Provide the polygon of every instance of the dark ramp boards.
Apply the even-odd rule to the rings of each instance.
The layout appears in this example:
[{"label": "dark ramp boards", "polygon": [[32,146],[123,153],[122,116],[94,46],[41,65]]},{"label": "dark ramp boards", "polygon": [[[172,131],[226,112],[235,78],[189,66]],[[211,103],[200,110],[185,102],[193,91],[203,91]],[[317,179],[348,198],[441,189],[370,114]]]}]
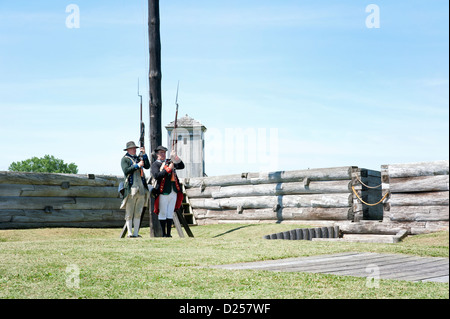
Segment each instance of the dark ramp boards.
[{"label": "dark ramp boards", "polygon": [[393,254],[347,252],[338,254],[314,256],[265,261],[212,266],[218,268],[234,270],[261,270],[287,272],[308,272],[372,278],[417,281],[449,282],[449,259],[441,257],[421,257]]}]

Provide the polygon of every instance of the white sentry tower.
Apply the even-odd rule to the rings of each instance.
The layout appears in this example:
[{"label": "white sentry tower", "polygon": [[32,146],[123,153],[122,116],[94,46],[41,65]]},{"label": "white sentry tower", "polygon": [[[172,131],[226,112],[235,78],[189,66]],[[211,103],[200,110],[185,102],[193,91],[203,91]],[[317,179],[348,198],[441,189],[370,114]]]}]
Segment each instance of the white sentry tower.
[{"label": "white sentry tower", "polygon": [[[206,127],[196,120],[190,117],[186,114],[185,116],[177,120],[177,129],[174,131],[177,136],[177,155],[181,158],[185,165],[185,169],[177,171],[177,176],[181,178],[200,177],[205,176],[205,162],[204,160],[205,156],[204,148],[205,144],[204,139],[204,134],[206,131]],[[174,129],[174,121],[169,124],[166,127],[168,134],[167,148],[169,149],[168,154],[169,157],[172,147],[172,137]]]}]

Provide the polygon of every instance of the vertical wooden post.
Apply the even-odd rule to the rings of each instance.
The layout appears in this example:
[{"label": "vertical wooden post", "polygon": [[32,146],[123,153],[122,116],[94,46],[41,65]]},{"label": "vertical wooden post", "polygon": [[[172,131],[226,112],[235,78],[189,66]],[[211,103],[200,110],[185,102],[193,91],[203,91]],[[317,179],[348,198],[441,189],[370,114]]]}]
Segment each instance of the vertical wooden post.
[{"label": "vertical wooden post", "polygon": [[[162,144],[162,124],[161,118],[162,102],[161,81],[162,77],[161,66],[161,51],[160,28],[159,0],[148,0],[148,22],[150,65],[149,66],[149,83],[150,99],[149,103],[150,125],[149,135],[150,141],[150,146],[149,155],[158,146]],[[153,205],[154,201],[151,197],[149,205],[150,215],[150,237],[162,237],[162,230],[157,215],[153,211]]]},{"label": "vertical wooden post", "polygon": [[154,198],[150,195],[149,202],[149,221],[150,233],[150,237],[162,237],[162,228],[159,221],[158,216],[153,212],[154,202]]},{"label": "vertical wooden post", "polygon": [[149,14],[148,21],[150,65],[149,66],[149,78],[150,100],[149,106],[150,108],[150,140],[151,150],[154,150],[158,146],[162,144],[162,127],[161,118],[162,102],[161,81],[162,77],[161,66],[161,50],[160,29],[159,0],[148,0],[148,12]]}]

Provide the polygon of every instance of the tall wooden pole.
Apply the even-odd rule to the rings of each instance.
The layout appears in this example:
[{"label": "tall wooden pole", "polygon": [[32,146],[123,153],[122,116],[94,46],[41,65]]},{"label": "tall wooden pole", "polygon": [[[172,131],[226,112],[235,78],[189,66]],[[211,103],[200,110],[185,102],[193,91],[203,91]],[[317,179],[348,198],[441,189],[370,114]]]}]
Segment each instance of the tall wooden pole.
[{"label": "tall wooden pole", "polygon": [[[150,99],[149,103],[150,125],[149,135],[150,139],[150,148],[149,153],[156,149],[158,145],[162,145],[162,121],[161,117],[162,103],[161,80],[162,79],[161,64],[161,50],[160,27],[159,0],[148,0],[148,22],[149,44],[150,63],[149,68],[149,81]],[[150,197],[150,229],[150,237],[162,237],[162,229],[157,216],[153,211],[154,201],[152,197]]]},{"label": "tall wooden pole", "polygon": [[161,50],[160,27],[159,0],[148,0],[148,7],[149,14],[148,18],[149,38],[150,67],[149,72],[150,100],[150,140],[151,150],[155,150],[157,146],[162,145],[162,127],[161,114],[162,104],[161,81],[162,77],[161,66]]}]

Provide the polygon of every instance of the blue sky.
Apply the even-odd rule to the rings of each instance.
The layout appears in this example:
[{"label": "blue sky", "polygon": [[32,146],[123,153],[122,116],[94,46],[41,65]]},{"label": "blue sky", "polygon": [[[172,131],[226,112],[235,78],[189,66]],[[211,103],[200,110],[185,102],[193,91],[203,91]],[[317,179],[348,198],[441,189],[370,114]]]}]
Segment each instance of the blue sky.
[{"label": "blue sky", "polygon": [[[380,170],[382,164],[448,159],[449,129],[449,25],[447,0],[345,1],[266,0],[212,1],[173,0],[161,2],[163,126],[174,120],[176,84],[180,80],[180,115],[188,114],[206,125],[206,173],[211,176],[249,171],[286,170],[351,165]],[[0,170],[6,170],[11,162],[48,154],[78,165],[80,173],[121,175],[120,161],[126,141],[139,139],[139,101],[136,91],[139,77],[145,106],[148,100],[147,0],[125,1],[82,0],[62,1],[0,0]],[[80,28],[68,28],[66,6],[76,4],[80,11]],[[380,28],[368,28],[366,6],[376,4],[379,8]],[[148,126],[148,109],[144,108],[144,116]],[[241,136],[243,143],[230,139]]]}]

